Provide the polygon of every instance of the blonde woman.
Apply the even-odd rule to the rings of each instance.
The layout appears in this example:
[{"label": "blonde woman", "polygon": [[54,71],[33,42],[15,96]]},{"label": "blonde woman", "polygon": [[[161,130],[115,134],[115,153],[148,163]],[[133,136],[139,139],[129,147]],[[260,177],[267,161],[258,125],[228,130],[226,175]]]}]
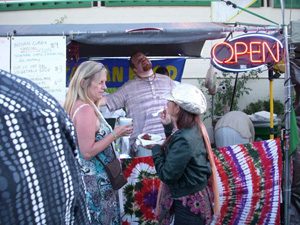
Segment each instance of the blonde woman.
[{"label": "blonde woman", "polygon": [[87,191],[87,201],[92,221],[92,224],[120,224],[119,209],[117,195],[117,191],[114,191],[102,164],[96,159],[96,155],[106,164],[112,161],[114,157],[112,144],[118,137],[125,136],[129,136],[132,132],[132,123],[130,124],[119,126],[113,130],[105,120],[98,109],[100,100],[106,88],[107,72],[103,64],[92,61],[85,61],[77,69],[70,83],[65,102],[64,108],[68,114],[72,119],[76,129],[80,153],[80,162],[83,172],[83,176]]}]

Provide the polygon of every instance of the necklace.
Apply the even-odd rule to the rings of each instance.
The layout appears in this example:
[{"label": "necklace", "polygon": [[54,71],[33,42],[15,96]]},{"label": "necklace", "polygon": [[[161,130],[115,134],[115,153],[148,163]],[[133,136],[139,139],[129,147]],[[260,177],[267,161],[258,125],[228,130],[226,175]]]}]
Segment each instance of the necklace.
[{"label": "necklace", "polygon": [[153,74],[147,77],[139,78],[148,82],[150,82],[154,81],[154,80],[156,77],[156,73],[153,73]]}]

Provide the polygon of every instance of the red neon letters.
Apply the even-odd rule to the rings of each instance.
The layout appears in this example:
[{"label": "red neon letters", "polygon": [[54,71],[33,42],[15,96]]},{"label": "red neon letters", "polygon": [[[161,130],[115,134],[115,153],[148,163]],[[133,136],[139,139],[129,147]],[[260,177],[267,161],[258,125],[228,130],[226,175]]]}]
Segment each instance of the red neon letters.
[{"label": "red neon letters", "polygon": [[272,36],[270,36],[263,34],[247,34],[235,38],[230,40],[230,41],[218,43],[219,44],[214,45],[211,51],[212,60],[212,64],[216,67],[221,70],[237,72],[240,71],[245,71],[256,68],[265,64],[276,63],[281,60],[282,45],[280,41]]}]

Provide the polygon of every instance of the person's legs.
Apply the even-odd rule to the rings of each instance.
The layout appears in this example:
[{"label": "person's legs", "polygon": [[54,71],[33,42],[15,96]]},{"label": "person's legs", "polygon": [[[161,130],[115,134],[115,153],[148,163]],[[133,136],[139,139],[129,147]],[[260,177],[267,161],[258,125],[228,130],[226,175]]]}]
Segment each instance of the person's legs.
[{"label": "person's legs", "polygon": [[205,222],[198,216],[200,215],[196,215],[190,211],[188,207],[183,206],[181,201],[179,200],[175,200],[174,203],[175,218],[174,225],[205,225]]}]

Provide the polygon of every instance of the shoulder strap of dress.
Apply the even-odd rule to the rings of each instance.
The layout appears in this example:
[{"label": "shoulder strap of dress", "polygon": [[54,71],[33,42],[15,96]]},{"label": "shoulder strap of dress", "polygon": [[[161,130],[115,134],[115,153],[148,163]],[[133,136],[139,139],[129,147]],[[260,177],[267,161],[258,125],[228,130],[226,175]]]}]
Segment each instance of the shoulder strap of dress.
[{"label": "shoulder strap of dress", "polygon": [[76,115],[81,108],[87,105],[90,105],[88,104],[83,104],[81,105],[75,109],[74,113],[72,117],[72,121],[73,121]]}]

